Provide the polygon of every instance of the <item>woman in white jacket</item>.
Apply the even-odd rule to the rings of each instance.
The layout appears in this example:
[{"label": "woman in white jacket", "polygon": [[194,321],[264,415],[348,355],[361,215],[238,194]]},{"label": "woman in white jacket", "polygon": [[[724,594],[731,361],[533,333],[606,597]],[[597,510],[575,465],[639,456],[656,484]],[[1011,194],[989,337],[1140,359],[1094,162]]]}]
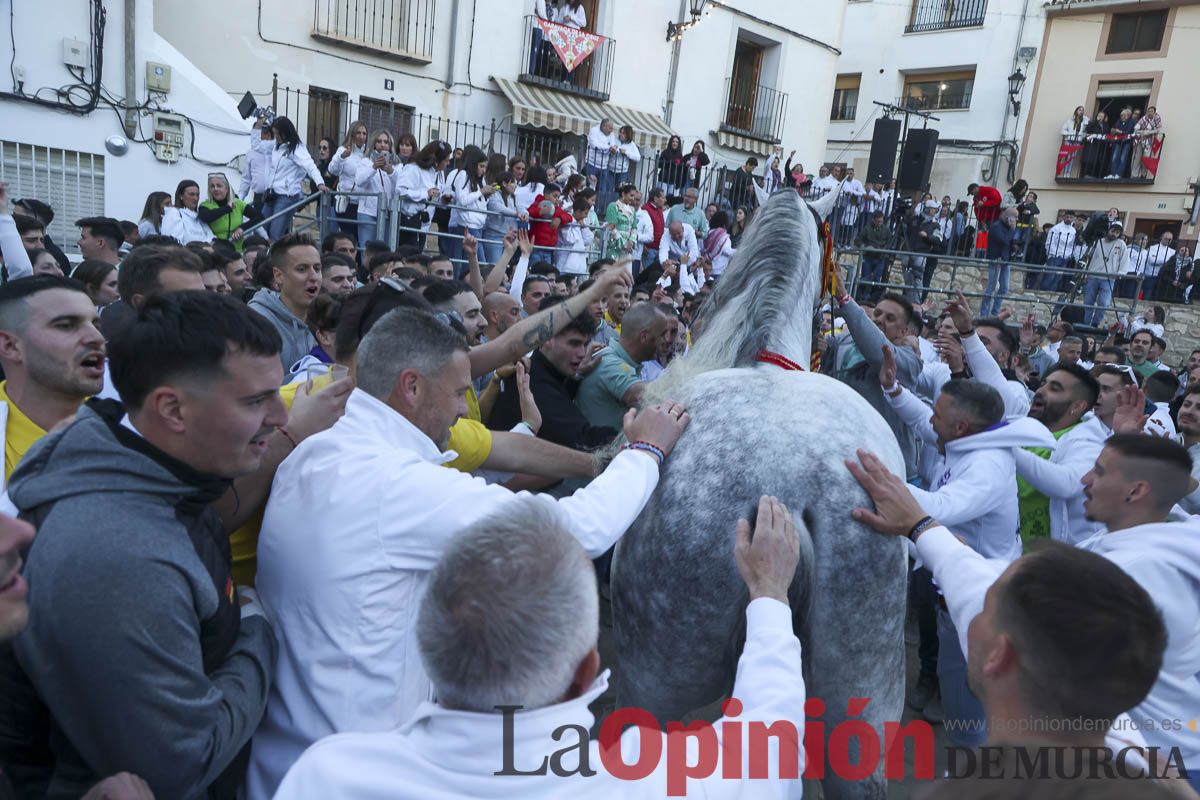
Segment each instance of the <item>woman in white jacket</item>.
[{"label": "woman in white jacket", "polygon": [[[449,234],[453,237],[461,237],[468,231],[477,239],[482,238],[487,219],[488,201],[496,189],[485,181],[488,162],[487,155],[477,147],[469,146],[464,155],[463,167],[450,173],[447,180],[448,188],[454,195],[454,207],[451,211],[449,223]],[[450,238],[447,247],[448,254],[453,261],[458,262],[463,258],[462,238]]]},{"label": "woman in white jacket", "polygon": [[302,183],[305,177],[309,178],[316,189],[322,191],[327,190],[319,170],[308,151],[301,141],[293,123],[287,117],[277,117],[271,125],[274,135],[274,142],[262,142],[261,131],[264,121],[262,117],[255,121],[251,134],[251,147],[260,152],[269,153],[271,160],[268,173],[268,184],[262,213],[265,219],[280,214],[265,225],[270,240],[277,240],[290,230],[295,210],[280,213],[299,202],[303,196]]},{"label": "woman in white jacket", "polygon": [[[337,192],[357,192],[356,178],[359,166],[367,156],[368,129],[362,121],[354,120],[350,125],[341,146],[333,156],[328,167],[329,173],[338,177]],[[357,216],[360,198],[356,196],[350,196],[342,200],[342,208],[337,211],[337,219],[340,229],[357,238],[358,226]]]},{"label": "woman in white jacket", "polygon": [[372,193],[358,196],[357,237],[360,250],[365,250],[366,242],[376,238],[379,194],[394,194],[399,171],[391,132],[380,129],[371,136],[371,153],[360,158],[353,181],[358,191]]},{"label": "woman in white jacket", "polygon": [[444,170],[453,153],[452,145],[442,141],[429,142],[401,171],[397,179],[396,191],[399,198],[400,228],[398,240],[400,245],[416,246],[423,251],[432,214],[432,207],[442,198],[449,199],[444,190]]},{"label": "woman in white jacket", "polygon": [[200,190],[198,184],[191,180],[183,180],[177,186],[173,205],[163,209],[161,228],[162,235],[173,237],[184,246],[193,242],[211,242],[214,236],[209,226],[199,219],[197,212],[200,200]]}]

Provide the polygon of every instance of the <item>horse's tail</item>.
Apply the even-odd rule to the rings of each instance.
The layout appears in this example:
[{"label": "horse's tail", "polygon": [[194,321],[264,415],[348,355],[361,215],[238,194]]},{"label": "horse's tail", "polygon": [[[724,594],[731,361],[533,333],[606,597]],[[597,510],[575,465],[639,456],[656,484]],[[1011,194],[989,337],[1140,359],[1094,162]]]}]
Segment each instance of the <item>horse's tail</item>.
[{"label": "horse's tail", "polygon": [[[816,579],[815,562],[815,551],[812,536],[813,525],[809,508],[791,511],[799,541],[799,559],[794,577],[788,591],[788,601],[792,611],[793,629],[805,648],[808,642],[808,622],[815,595],[813,588]],[[728,675],[734,675],[745,644],[746,632],[746,619],[744,612],[738,616],[738,623],[731,635],[726,657],[728,662]],[[749,604],[748,590],[744,595],[744,604]],[[748,517],[753,520],[756,515],[752,514]]]}]

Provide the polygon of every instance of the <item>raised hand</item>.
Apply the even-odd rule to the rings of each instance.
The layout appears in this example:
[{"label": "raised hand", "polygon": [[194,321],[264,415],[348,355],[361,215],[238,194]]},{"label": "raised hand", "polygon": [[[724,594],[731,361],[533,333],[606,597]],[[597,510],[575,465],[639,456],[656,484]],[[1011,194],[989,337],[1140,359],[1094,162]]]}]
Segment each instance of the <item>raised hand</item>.
[{"label": "raised hand", "polygon": [[683,404],[668,400],[656,405],[639,410],[630,409],[624,418],[623,425],[626,437],[630,442],[641,441],[653,444],[666,454],[670,453],[691,420]]},{"label": "raised hand", "polygon": [[945,311],[951,316],[956,328],[961,335],[968,335],[973,329],[974,323],[973,314],[965,297],[961,291],[957,291],[956,296],[947,303]]},{"label": "raised hand", "polygon": [[536,434],[540,429],[543,420],[530,388],[530,381],[528,359],[522,358],[516,365],[516,378],[522,421]]},{"label": "raised hand", "polygon": [[1117,397],[1117,405],[1112,422],[1112,427],[1114,434],[1130,433],[1136,434],[1142,432],[1149,419],[1149,415],[1145,413],[1145,394],[1136,384],[1123,386]]},{"label": "raised hand", "polygon": [[880,371],[880,385],[886,390],[891,390],[896,384],[897,367],[892,347],[886,344],[882,349],[882,361]]}]

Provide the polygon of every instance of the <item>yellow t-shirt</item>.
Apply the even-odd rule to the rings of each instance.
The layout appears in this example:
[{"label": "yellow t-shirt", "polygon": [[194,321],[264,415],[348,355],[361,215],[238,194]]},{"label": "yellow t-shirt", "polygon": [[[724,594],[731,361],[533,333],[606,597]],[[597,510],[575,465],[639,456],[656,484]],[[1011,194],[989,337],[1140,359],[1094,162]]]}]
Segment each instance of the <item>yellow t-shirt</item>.
[{"label": "yellow t-shirt", "polygon": [[[466,402],[468,409],[468,418],[473,421],[477,422],[481,422],[481,414],[478,397],[473,387],[468,387],[466,394]],[[450,449],[457,449],[451,446]]]},{"label": "yellow t-shirt", "polygon": [[5,484],[30,447],[47,433],[23,413],[7,395],[6,381],[0,381],[0,402],[7,403],[7,419],[4,434],[4,473]]},{"label": "yellow t-shirt", "polygon": [[615,321],[614,319],[606,309],[604,312],[604,319],[615,331],[618,336],[621,334],[621,324]]},{"label": "yellow t-shirt", "polygon": [[[492,433],[479,422],[466,418],[458,420],[451,428],[448,449],[457,452],[456,459],[444,465],[464,472],[471,472],[481,467],[490,454],[492,446]],[[263,520],[264,509],[260,509],[253,517],[230,535],[233,565],[232,570],[235,582],[240,585],[253,586],[256,572],[256,556],[257,542]],[[279,393],[290,412],[297,391],[303,382],[282,386]],[[10,402],[10,426],[12,406]]]}]

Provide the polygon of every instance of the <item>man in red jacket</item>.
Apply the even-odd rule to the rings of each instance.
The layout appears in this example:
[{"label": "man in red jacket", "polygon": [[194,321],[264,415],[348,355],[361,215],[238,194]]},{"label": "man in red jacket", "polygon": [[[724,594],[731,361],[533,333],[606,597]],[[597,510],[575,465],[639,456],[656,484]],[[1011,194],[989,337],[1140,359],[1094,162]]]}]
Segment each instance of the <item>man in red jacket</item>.
[{"label": "man in red jacket", "polygon": [[[559,206],[561,188],[554,184],[548,184],[544,190],[544,194],[538,196],[528,210],[530,221],[530,233],[535,249],[534,260],[548,261],[554,263],[556,254],[554,250],[558,245],[558,233],[560,226],[574,223],[574,218]],[[542,258],[536,257],[540,250]]]},{"label": "man in red jacket", "polygon": [[967,193],[974,198],[974,212],[979,224],[978,230],[986,230],[995,221],[999,218],[1000,208],[1002,200],[1000,192],[994,187],[972,183],[968,188]]}]

